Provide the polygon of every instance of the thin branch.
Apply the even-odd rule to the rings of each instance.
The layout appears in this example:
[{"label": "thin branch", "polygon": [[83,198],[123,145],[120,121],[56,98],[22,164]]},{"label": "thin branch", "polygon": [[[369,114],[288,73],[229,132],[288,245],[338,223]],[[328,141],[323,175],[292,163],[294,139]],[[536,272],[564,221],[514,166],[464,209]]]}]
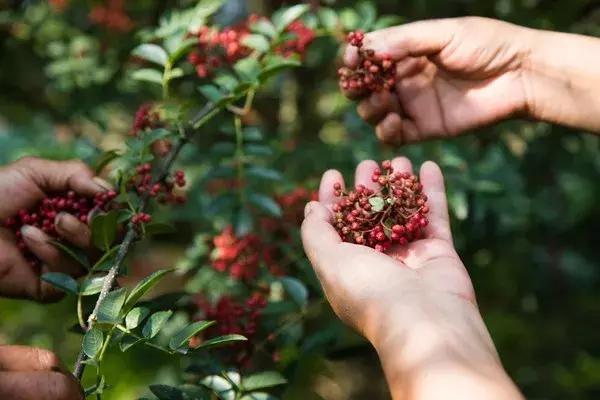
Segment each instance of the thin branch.
[{"label": "thin branch", "polygon": [[[138,232],[134,224],[130,223],[126,234],[118,249],[114,264],[110,269],[104,279],[102,288],[93,310],[88,319],[88,323],[87,330],[91,329],[96,322],[98,313],[101,305],[107,295],[114,285],[123,263],[131,247],[138,236]],[[184,145],[188,142],[195,130],[220,110],[211,103],[207,103],[191,120],[188,124],[193,128],[191,133],[184,132],[171,152],[156,178],[155,182],[163,182],[168,176],[172,167]],[[73,374],[79,381],[84,373],[86,356],[82,349],[74,366]],[[144,212],[147,207],[149,199],[147,194],[142,197],[142,203],[140,207],[140,212]]]}]

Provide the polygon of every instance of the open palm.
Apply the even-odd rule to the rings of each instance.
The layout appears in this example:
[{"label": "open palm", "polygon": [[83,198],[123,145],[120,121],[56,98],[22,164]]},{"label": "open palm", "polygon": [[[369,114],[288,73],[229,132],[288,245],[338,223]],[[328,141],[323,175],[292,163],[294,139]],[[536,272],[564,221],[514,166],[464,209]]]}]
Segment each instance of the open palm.
[{"label": "open palm", "polygon": [[[367,328],[373,325],[370,320],[386,313],[386,307],[392,308],[399,302],[409,302],[430,296],[449,296],[461,298],[475,304],[474,292],[467,272],[453,247],[443,180],[439,166],[429,161],[421,167],[420,179],[430,207],[429,222],[425,238],[401,247],[394,247],[384,254],[367,247],[343,242],[331,223],[331,208],[336,201],[333,186],[336,182],[344,184],[341,174],[334,170],[327,171],[322,178],[319,194],[319,202],[309,203],[302,229],[302,234],[305,250],[323,286],[327,297],[337,315],[367,337]],[[376,190],[378,185],[373,183],[370,178],[377,165],[374,161],[363,161],[356,169],[355,185],[361,184]],[[400,157],[392,161],[393,171],[412,172],[412,167],[408,158]]]},{"label": "open palm", "polygon": [[[373,32],[365,36],[365,48],[371,48],[379,54],[390,54],[397,62],[396,86],[394,92],[379,92],[359,103],[358,111],[363,118],[377,125],[377,135],[384,141],[405,143],[453,135],[513,116],[527,110],[527,74],[524,67],[527,54],[525,43],[513,40],[516,31],[524,29],[507,23],[481,18],[463,18],[417,22]],[[348,65],[356,64],[356,52],[350,47],[346,53],[345,60]]]}]

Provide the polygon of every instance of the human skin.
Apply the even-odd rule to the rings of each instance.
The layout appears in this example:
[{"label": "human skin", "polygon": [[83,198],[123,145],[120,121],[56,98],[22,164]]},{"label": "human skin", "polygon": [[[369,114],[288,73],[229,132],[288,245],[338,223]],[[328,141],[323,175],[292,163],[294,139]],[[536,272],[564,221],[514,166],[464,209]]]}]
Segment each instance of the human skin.
[{"label": "human skin", "polygon": [[[375,125],[378,138],[385,142],[399,144],[417,142],[430,139],[451,137],[513,117],[527,118],[555,123],[600,133],[600,76],[597,72],[600,67],[600,39],[578,35],[531,29],[491,19],[476,17],[457,18],[420,21],[365,34],[364,47],[372,49],[379,55],[387,54],[397,61],[397,78],[394,90],[375,93],[359,102],[358,113],[366,120]],[[357,61],[356,49],[348,45],[344,57],[347,66],[354,66]],[[346,93],[351,97],[356,97],[356,93]]]},{"label": "human skin", "polygon": [[[378,353],[394,399],[428,400],[432,399],[522,399],[521,395],[503,368],[493,343],[479,312],[470,278],[453,245],[442,173],[434,162],[426,162],[420,169],[420,179],[431,210],[425,238],[411,243],[404,247],[396,246],[384,254],[364,246],[342,242],[332,223],[332,207],[336,200],[333,187],[335,183],[345,184],[339,171],[330,170],[323,175],[319,192],[319,201],[307,204],[302,230],[303,245],[321,283],[327,298],[337,315],[371,342]],[[369,179],[377,165],[374,161],[363,161],[356,169],[355,184],[377,189],[378,185]],[[408,158],[400,157],[391,161],[395,171],[412,172],[412,166]]]},{"label": "human skin", "polygon": [[[85,196],[91,196],[108,188],[108,184],[95,176],[86,165],[79,161],[51,161],[31,157],[27,157],[0,169],[0,192],[2,196],[0,203],[0,221],[17,214],[18,210],[31,208],[49,194],[71,190]],[[76,276],[82,275],[83,271],[74,261],[65,256],[49,242],[50,238],[44,232],[32,226],[24,226],[21,230],[25,242],[29,248],[43,263],[42,268],[34,268],[26,261],[16,246],[14,234],[0,225],[0,296],[31,299],[43,302],[56,301],[62,297],[62,293],[40,279],[41,274],[48,272],[61,272]],[[73,245],[85,249],[89,249],[91,233],[87,226],[70,214],[60,213],[56,220],[56,229],[61,238]]]}]

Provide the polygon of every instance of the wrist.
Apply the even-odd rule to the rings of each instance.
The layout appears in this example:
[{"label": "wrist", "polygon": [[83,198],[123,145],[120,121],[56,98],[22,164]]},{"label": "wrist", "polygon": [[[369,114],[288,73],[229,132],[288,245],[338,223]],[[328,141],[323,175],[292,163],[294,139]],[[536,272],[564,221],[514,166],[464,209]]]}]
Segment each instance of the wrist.
[{"label": "wrist", "polygon": [[600,88],[600,77],[596,74],[600,64],[600,39],[580,35],[524,28],[527,32],[525,42],[528,50],[523,63],[522,73],[524,90],[526,94],[526,114],[533,119],[570,126],[591,131],[600,132],[600,119],[596,117],[600,112],[600,101],[596,95]]},{"label": "wrist", "polygon": [[[403,297],[402,302],[391,306],[381,314],[380,321],[367,333],[379,355],[394,397],[426,399],[439,397],[433,395],[435,391],[450,387],[456,391],[453,398],[489,398],[484,396],[470,396],[479,391],[485,392],[493,387],[495,392],[510,393],[514,396],[503,398],[519,398],[518,392],[504,371],[492,341],[476,306],[469,301],[453,294],[445,293],[424,295],[417,293]],[[369,332],[380,332],[373,335]]]}]

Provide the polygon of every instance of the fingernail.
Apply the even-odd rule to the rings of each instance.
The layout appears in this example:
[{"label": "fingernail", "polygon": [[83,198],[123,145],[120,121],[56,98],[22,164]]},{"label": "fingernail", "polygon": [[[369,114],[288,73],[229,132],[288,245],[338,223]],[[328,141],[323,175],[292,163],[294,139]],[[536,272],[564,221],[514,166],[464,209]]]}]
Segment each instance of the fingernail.
[{"label": "fingernail", "polygon": [[65,212],[60,212],[57,216],[55,221],[55,225],[58,230],[67,231],[72,231],[75,229],[74,222],[74,217],[69,214]]},{"label": "fingernail", "polygon": [[307,203],[304,210],[304,214],[305,218],[312,212],[312,202],[308,202],[310,203]]},{"label": "fingernail", "polygon": [[40,230],[33,226],[29,225],[25,225],[21,227],[21,232],[24,238],[31,241],[38,242],[45,242],[46,240],[45,234]]},{"label": "fingernail", "polygon": [[112,190],[113,188],[113,187],[110,183],[99,177],[94,177],[92,180],[99,186],[104,190]]}]

